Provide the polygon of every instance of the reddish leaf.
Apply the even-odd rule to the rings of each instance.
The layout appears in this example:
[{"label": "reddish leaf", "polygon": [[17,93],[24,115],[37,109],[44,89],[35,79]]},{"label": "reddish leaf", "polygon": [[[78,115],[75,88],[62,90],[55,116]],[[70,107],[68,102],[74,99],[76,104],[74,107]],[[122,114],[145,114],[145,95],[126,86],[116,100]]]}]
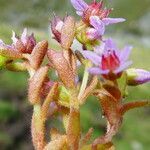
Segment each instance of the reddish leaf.
[{"label": "reddish leaf", "polygon": [[62,47],[66,50],[68,50],[72,44],[73,40],[74,40],[75,32],[75,22],[74,18],[73,18],[70,16],[68,16],[65,20],[64,24],[62,28],[61,37],[61,43]]},{"label": "reddish leaf", "polygon": [[65,85],[66,86],[69,88],[71,88],[75,86],[75,74],[68,62],[64,57],[62,53],[53,51],[54,50],[49,50],[48,53],[48,57],[50,61],[53,65],[54,67],[57,71],[60,78]]},{"label": "reddish leaf", "polygon": [[39,42],[34,48],[31,54],[30,62],[31,66],[35,69],[38,69],[40,66],[44,58],[44,56],[45,56],[48,49],[48,42],[46,41],[41,41],[43,42]]},{"label": "reddish leaf", "polygon": [[41,67],[41,68],[37,70],[37,71],[31,79],[30,78],[29,85],[28,96],[29,100],[31,103],[32,104],[38,103],[40,101],[40,97],[41,93],[40,92],[43,84],[48,72],[48,67]]}]

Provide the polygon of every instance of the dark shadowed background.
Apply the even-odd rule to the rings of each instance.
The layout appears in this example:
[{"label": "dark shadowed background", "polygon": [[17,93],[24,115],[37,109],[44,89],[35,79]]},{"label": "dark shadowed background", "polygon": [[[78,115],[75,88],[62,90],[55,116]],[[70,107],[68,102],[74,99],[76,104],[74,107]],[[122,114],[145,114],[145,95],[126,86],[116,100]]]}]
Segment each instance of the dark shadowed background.
[{"label": "dark shadowed background", "polygon": [[[30,130],[30,125],[32,110],[27,101],[27,79],[28,75],[25,73],[15,73],[4,70],[0,70],[0,150],[32,150],[33,148],[31,143]],[[28,27],[29,32],[33,31],[38,41],[41,39],[46,39],[49,41],[49,45],[57,48],[57,44],[52,42],[49,27],[49,22],[52,17],[52,13],[54,12],[62,17],[67,11],[67,13],[75,16],[75,12],[69,0],[0,0],[0,39],[3,39],[5,42],[10,43],[11,31],[13,30],[19,34],[21,33],[24,27]],[[117,24],[107,28],[106,37],[112,36],[120,46],[127,44],[131,44],[134,48],[132,52],[133,66],[150,70],[150,0],[106,0],[106,6],[115,8],[111,15],[112,17],[122,17],[127,19],[126,23]],[[132,110],[125,115],[124,122],[120,131],[114,139],[114,143],[118,150],[150,150],[150,140],[149,136],[150,130],[150,108],[142,108],[140,109]],[[81,109],[81,122],[83,131],[85,132],[92,126],[94,126],[94,133],[93,138],[104,133],[105,129],[105,121],[102,117],[101,111],[98,106],[96,98],[90,97],[87,103]],[[150,85],[146,84],[138,87],[133,87],[129,88],[129,95],[126,101],[129,101],[150,98]],[[55,122],[50,122],[51,126],[60,126],[59,119]]]}]

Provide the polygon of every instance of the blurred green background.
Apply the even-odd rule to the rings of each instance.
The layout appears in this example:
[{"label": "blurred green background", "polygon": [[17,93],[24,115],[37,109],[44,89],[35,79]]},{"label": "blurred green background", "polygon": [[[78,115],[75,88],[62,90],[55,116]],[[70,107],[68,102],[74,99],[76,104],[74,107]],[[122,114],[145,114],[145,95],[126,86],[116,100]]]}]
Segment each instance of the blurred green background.
[{"label": "blurred green background", "polygon": [[[27,95],[27,79],[28,75],[25,73],[15,73],[3,70],[1,70],[0,73],[0,150],[32,150],[33,148],[31,143],[30,130],[30,124],[32,109],[29,105],[26,99]],[[0,0],[0,39],[3,39],[5,42],[10,43],[11,31],[13,30],[20,34],[25,26],[26,27],[34,32],[37,39],[47,39],[52,47],[57,47],[56,43],[52,42],[49,27],[49,22],[52,17],[53,12],[61,16],[67,12],[70,14],[75,16],[75,12],[69,0]],[[150,70],[149,69],[150,65],[150,0],[104,0],[109,8],[113,6],[114,10],[110,16],[117,17],[122,17],[128,20],[124,23],[118,24],[107,28],[106,37],[111,36],[115,39],[120,46],[127,44],[131,44],[134,48],[132,52],[133,66]],[[114,139],[117,150],[150,150],[150,139],[149,135],[150,131],[150,108],[142,108],[133,110],[127,113],[124,118],[124,122],[120,131]],[[92,126],[94,126],[94,133],[93,138],[104,133],[105,129],[105,121],[102,117],[96,98],[90,97],[87,103],[81,109],[81,122],[83,131],[85,132]],[[129,87],[129,95],[126,101],[130,101],[150,98],[150,85],[146,84],[138,87]],[[59,117],[57,122],[51,123],[51,126],[60,126]]]}]

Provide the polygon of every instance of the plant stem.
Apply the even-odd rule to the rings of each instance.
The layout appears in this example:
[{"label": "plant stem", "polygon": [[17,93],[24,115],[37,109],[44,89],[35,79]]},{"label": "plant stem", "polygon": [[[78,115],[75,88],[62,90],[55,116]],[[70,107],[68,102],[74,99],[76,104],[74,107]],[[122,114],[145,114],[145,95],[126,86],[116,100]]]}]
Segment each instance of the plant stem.
[{"label": "plant stem", "polygon": [[79,147],[80,131],[80,117],[79,102],[77,98],[75,97],[77,97],[76,92],[71,92],[72,98],[70,100],[70,112],[68,118],[67,133],[67,138],[69,146],[71,150],[77,150]]},{"label": "plant stem", "polygon": [[140,107],[149,106],[150,104],[150,102],[147,100],[143,101],[140,101],[130,102],[126,104],[123,105],[120,111],[122,114],[123,114],[129,110]]},{"label": "plant stem", "polygon": [[78,98],[79,100],[82,96],[86,88],[89,76],[89,72],[87,71],[89,67],[89,63],[87,63],[86,62],[85,67],[82,83],[80,89],[79,96],[78,94]]}]

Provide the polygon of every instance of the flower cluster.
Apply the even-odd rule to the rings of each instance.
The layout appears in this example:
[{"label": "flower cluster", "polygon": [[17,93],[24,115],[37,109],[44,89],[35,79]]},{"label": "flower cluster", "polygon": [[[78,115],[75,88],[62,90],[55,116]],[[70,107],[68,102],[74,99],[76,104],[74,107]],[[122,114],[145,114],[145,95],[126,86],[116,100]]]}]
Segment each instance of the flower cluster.
[{"label": "flower cluster", "polygon": [[91,74],[100,75],[100,74],[104,76],[107,79],[114,80],[119,77],[120,77],[122,73],[128,66],[132,64],[132,62],[127,60],[131,51],[131,46],[126,46],[123,50],[119,51],[116,45],[113,41],[112,39],[108,39],[104,41],[104,42],[101,46],[97,47],[96,48],[94,52],[88,51],[84,51],[82,52],[85,57],[93,62],[96,66],[97,67],[91,67],[89,70],[89,71]]},{"label": "flower cluster", "polygon": [[[20,38],[13,33],[12,40],[12,44],[8,45],[1,40],[0,41],[0,69],[6,69],[12,71],[27,71],[30,76],[28,84],[28,99],[33,108],[33,113],[31,125],[32,140],[35,150],[58,150],[62,149],[69,150],[81,150],[90,149],[88,150],[114,149],[112,141],[113,136],[116,135],[122,123],[124,113],[131,109],[144,106],[149,106],[150,104],[148,100],[125,103],[123,101],[127,96],[126,91],[128,86],[136,86],[150,81],[150,72],[143,69],[129,68],[131,66],[132,62],[129,57],[133,46],[126,46],[120,50],[112,38],[105,39],[103,36],[105,33],[105,26],[125,21],[123,18],[110,18],[108,17],[112,10],[104,7],[103,1],[99,2],[93,1],[92,3],[88,4],[82,0],[71,0],[72,5],[76,9],[76,13],[80,16],[80,20],[76,21],[72,16],[67,16],[62,19],[54,14],[54,18],[50,23],[50,27],[53,34],[53,38],[58,42],[60,50],[55,50],[48,46],[48,41],[43,40],[43,41],[37,43],[32,33],[29,37],[27,34],[27,30],[25,28]],[[90,95],[97,97],[98,99],[107,123],[107,132],[102,136],[89,143],[93,131],[92,127],[81,139],[80,111],[80,107],[86,103],[87,99]],[[47,141],[46,135],[47,135],[46,121],[53,116],[59,116],[61,119],[65,129],[63,133],[55,128],[51,128],[50,133],[50,141]],[[82,80],[81,82],[78,76],[78,71],[81,66],[85,68]],[[74,40],[76,40],[82,45],[82,49],[73,49]],[[56,80],[53,81],[49,75],[49,70],[56,72]]]},{"label": "flower cluster", "polygon": [[9,49],[20,52],[21,53],[28,53],[30,54],[35,46],[36,45],[36,41],[33,34],[32,33],[29,37],[27,34],[27,29],[25,28],[20,38],[16,36],[14,30],[13,33],[11,40],[12,38],[12,44],[10,45],[6,45],[1,39],[0,42],[0,48],[3,49]]},{"label": "flower cluster", "polygon": [[[87,4],[82,0],[71,0],[71,2],[76,11],[77,14],[82,17],[82,23],[80,22],[78,26],[78,35],[77,37],[80,42],[86,47],[90,47],[100,42],[97,41],[101,41],[103,36],[105,32],[105,27],[111,24],[120,23],[118,22],[123,22],[126,20],[123,18],[110,18],[108,17],[112,10],[112,9],[103,8],[103,1],[99,2],[96,2],[95,0],[90,4],[89,5]],[[83,25],[84,24],[86,25]],[[86,31],[83,31],[84,30]]]}]

